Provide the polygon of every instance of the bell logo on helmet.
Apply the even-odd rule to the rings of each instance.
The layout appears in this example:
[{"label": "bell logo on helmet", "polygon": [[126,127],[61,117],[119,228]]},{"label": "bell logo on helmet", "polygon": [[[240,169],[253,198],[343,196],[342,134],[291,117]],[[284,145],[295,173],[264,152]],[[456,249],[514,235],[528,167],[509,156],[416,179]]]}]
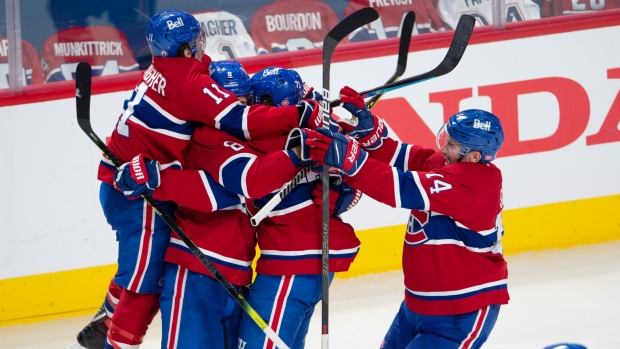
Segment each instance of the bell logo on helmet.
[{"label": "bell logo on helmet", "polygon": [[179,17],[175,20],[177,21],[167,20],[166,23],[167,25],[169,30],[184,26],[184,25],[183,21],[181,17]]},{"label": "bell logo on helmet", "polygon": [[265,69],[263,72],[262,76],[264,77],[273,75],[277,75],[279,73],[280,69],[281,68],[275,68],[271,69]]},{"label": "bell logo on helmet", "polygon": [[482,122],[478,119],[475,119],[474,122],[473,127],[476,128],[483,130],[488,131],[491,129],[491,125],[490,121]]}]

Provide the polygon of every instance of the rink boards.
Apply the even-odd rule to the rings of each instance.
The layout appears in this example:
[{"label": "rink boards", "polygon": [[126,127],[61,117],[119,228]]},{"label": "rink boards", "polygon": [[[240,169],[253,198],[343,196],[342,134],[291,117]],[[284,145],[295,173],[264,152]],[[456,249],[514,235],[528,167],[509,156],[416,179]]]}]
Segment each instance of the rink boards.
[{"label": "rink boards", "polygon": [[[620,11],[611,11],[606,14],[583,16],[570,21],[559,18],[534,25],[521,23],[493,33],[489,28],[477,28],[459,66],[448,75],[386,94],[373,110],[387,121],[394,134],[405,142],[434,146],[434,133],[449,115],[459,110],[473,107],[491,110],[501,118],[506,131],[506,142],[496,161],[504,176],[504,246],[506,254],[615,240],[620,238],[620,165],[615,158],[620,151],[620,64],[617,59],[620,54]],[[68,82],[40,91],[14,96],[0,95],[0,232],[0,325],[92,312],[102,302],[105,289],[115,270],[116,243],[99,207],[96,168],[101,155],[75,123],[75,104],[72,83]],[[398,269],[408,212],[364,198],[359,205],[342,217],[355,227],[362,241],[362,248],[350,271],[339,276],[346,277]],[[361,90],[381,85],[395,71],[397,40],[374,43],[371,49],[363,45],[337,48],[331,71],[332,96],[345,84]],[[102,137],[108,136],[138,76],[126,74],[95,85],[91,109],[93,128]],[[270,65],[294,67],[311,86],[321,87],[320,49],[291,55],[277,55],[242,61],[251,73]],[[413,37],[405,77],[433,69],[444,57],[452,33],[441,33],[430,38]],[[334,113],[345,115],[340,107]]]}]

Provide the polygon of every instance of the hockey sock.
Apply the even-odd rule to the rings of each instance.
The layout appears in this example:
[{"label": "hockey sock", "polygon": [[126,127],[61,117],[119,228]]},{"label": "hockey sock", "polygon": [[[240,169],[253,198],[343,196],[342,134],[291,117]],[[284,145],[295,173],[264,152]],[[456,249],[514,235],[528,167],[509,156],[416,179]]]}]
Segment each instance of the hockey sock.
[{"label": "hockey sock", "polygon": [[109,285],[105,301],[104,301],[107,317],[112,318],[117,305],[122,294],[123,288],[115,283],[113,278]]},{"label": "hockey sock", "polygon": [[123,289],[121,296],[115,310],[114,315],[107,338],[106,348],[110,347],[115,348],[125,347],[128,345],[137,345],[141,344],[148,328],[159,309],[159,294],[139,294]]}]

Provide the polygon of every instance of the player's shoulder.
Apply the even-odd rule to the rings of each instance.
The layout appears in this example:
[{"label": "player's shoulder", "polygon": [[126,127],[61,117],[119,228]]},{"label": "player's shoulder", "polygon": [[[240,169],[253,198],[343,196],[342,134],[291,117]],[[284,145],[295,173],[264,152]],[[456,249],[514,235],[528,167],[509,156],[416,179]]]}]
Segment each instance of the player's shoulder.
[{"label": "player's shoulder", "polygon": [[436,171],[439,173],[443,173],[462,178],[463,181],[474,181],[491,183],[500,182],[501,184],[502,178],[501,172],[498,167],[491,163],[486,164],[467,162],[459,162],[457,163],[446,165]]}]

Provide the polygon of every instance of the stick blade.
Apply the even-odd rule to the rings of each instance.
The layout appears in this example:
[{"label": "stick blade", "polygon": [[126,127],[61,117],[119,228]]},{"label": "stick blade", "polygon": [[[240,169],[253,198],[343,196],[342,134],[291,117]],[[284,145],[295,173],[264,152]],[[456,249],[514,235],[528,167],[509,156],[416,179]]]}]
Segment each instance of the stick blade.
[{"label": "stick blade", "polygon": [[85,62],[80,62],[77,67],[75,85],[76,83],[76,110],[78,123],[83,130],[86,124],[85,121],[87,121],[88,127],[90,130],[90,102],[91,94],[92,72],[91,66]]},{"label": "stick blade", "polygon": [[380,14],[373,8],[367,7],[359,10],[346,17],[333,28],[330,30],[324,40],[324,46],[339,42],[356,29],[362,26],[378,19]]},{"label": "stick blade", "polygon": [[412,33],[416,18],[416,15],[414,11],[410,11],[404,16],[403,24],[401,30],[401,38],[399,44],[399,52],[397,64],[397,69],[392,81],[388,81],[391,82],[396,81],[405,72],[407,63],[408,52],[411,39]]},{"label": "stick blade", "polygon": [[444,59],[437,68],[437,76],[446,74],[454,69],[458,64],[463,56],[463,55],[471,37],[476,21],[474,17],[469,15],[462,15],[459,20],[449,49]]}]

